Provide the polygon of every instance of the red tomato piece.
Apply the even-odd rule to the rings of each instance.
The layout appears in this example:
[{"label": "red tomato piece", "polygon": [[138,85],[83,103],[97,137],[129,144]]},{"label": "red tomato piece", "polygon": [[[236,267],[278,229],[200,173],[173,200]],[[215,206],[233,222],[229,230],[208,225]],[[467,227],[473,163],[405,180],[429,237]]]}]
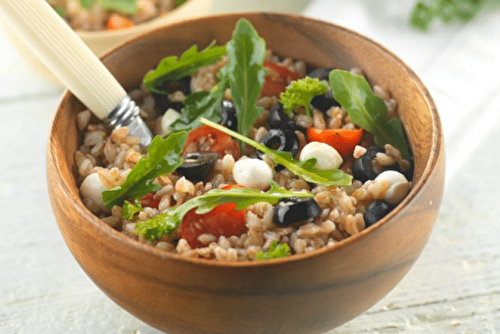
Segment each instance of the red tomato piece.
[{"label": "red tomato piece", "polygon": [[[203,214],[197,214],[196,212],[197,208],[192,209],[184,215],[180,228],[181,237],[185,239],[192,248],[207,246],[198,240],[198,237],[203,234],[211,234],[218,238],[221,236],[229,237],[234,235],[239,236],[246,230],[245,210],[235,210],[236,204],[234,203],[220,204],[214,208],[210,212]],[[230,185],[222,188],[223,189],[229,189],[235,185]]]},{"label": "red tomato piece", "polygon": [[237,141],[233,139],[230,135],[226,134],[207,125],[203,125],[190,131],[186,142],[183,154],[198,152],[198,153],[213,152],[218,154],[219,159],[223,158],[226,154],[230,154],[237,160],[239,159],[240,149]]},{"label": "red tomato piece", "polygon": [[324,130],[313,128],[312,127],[307,129],[307,138],[309,142],[313,141],[322,142],[328,144],[333,147],[338,151],[340,155],[344,156],[352,153],[356,145],[358,145],[361,140],[363,132],[361,128],[356,130],[344,129],[330,129]]},{"label": "red tomato piece", "polygon": [[153,192],[152,192],[148,194],[142,197],[141,196],[140,202],[142,207],[149,207],[158,209],[161,198],[155,198]]},{"label": "red tomato piece", "polygon": [[261,96],[279,96],[279,94],[285,91],[290,82],[299,79],[299,76],[294,72],[290,71],[287,67],[268,61],[264,61],[262,66],[269,71],[265,77],[265,82],[262,89]]}]

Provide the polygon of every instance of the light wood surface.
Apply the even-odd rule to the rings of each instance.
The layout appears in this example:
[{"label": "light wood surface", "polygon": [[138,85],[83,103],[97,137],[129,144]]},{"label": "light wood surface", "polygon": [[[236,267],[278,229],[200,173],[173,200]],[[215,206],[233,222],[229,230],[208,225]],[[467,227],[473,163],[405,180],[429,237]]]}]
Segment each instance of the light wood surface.
[{"label": "light wood surface", "polygon": [[[45,172],[45,152],[50,122],[61,95],[62,91],[32,70],[0,30],[0,89],[0,138],[3,143],[0,148],[3,159],[0,163],[0,207],[4,215],[0,248],[0,333],[127,333],[156,334],[160,333],[120,308],[99,290],[83,272],[68,250],[57,228],[48,199]],[[498,199],[500,195],[498,165],[500,161],[497,154],[500,131],[498,123],[490,122],[477,149],[465,154],[465,164],[457,166],[456,172],[448,183],[438,219],[430,239],[421,256],[405,278],[386,297],[360,316],[329,333],[496,333],[500,330],[500,269],[498,236],[500,232]],[[445,97],[441,102],[466,100],[480,106],[484,110],[498,110],[498,99],[484,93],[466,97],[437,84],[440,80],[424,75],[432,85],[431,91]],[[439,45],[433,52],[438,55],[460,54],[452,47],[465,38],[458,27],[448,31],[462,38],[451,39],[449,44]],[[470,64],[474,68],[483,68],[484,49],[479,45]],[[444,59],[438,56],[431,64],[442,64]]]}]

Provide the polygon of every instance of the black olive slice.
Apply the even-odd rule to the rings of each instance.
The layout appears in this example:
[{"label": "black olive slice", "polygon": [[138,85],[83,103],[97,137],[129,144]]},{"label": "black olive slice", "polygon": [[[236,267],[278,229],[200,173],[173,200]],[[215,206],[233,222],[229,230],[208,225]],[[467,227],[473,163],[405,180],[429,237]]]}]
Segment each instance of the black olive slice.
[{"label": "black olive slice", "polygon": [[329,91],[324,94],[316,96],[311,100],[311,105],[315,108],[323,112],[327,111],[331,108],[336,106],[340,106],[340,104],[334,99],[331,91]]},{"label": "black olive slice", "polygon": [[[280,151],[287,151],[291,153],[293,158],[297,154],[299,147],[299,140],[297,136],[293,130],[287,129],[270,129],[262,138],[259,142],[264,145],[272,149]],[[257,154],[260,159],[264,158],[263,157],[264,153],[258,150],[257,149]],[[279,165],[274,168],[278,171],[284,168],[283,166]]]},{"label": "black olive slice", "polygon": [[237,131],[237,118],[236,111],[233,101],[223,100],[222,105],[221,116],[222,120],[221,123],[226,127],[234,131]]},{"label": "black olive slice", "polygon": [[[191,76],[187,76],[177,81],[169,81],[163,84],[161,89],[169,93],[172,93],[178,91],[182,91],[186,96],[190,94],[191,90]],[[154,98],[156,107],[163,112],[170,108],[180,111],[183,107],[183,102],[174,102],[170,100],[167,94],[152,93]]]},{"label": "black olive slice", "polygon": [[218,153],[209,152],[207,153],[189,153],[183,157],[184,161],[183,164],[176,169],[177,173],[184,176],[189,180],[193,182],[197,182],[205,180],[209,175],[218,156]]},{"label": "black olive slice", "polygon": [[377,200],[372,203],[368,208],[364,215],[365,227],[368,227],[372,225],[384,217],[392,210],[394,206],[387,202],[381,200]]},{"label": "black olive slice", "polygon": [[377,153],[385,152],[383,149],[377,146],[373,146],[368,148],[364,155],[355,160],[352,165],[352,171],[354,179],[358,180],[364,183],[369,180],[375,179],[378,174],[374,171],[372,165],[372,161],[375,157]]},{"label": "black olive slice", "polygon": [[314,199],[310,199],[302,200],[298,198],[286,198],[279,201],[275,209],[274,216],[274,223],[281,226],[286,226],[309,219],[317,216],[321,213],[321,209],[317,203]]},{"label": "black olive slice", "polygon": [[307,76],[312,78],[316,78],[320,80],[324,80],[328,81],[329,79],[329,73],[334,69],[332,68],[319,68],[314,70],[305,76]]}]

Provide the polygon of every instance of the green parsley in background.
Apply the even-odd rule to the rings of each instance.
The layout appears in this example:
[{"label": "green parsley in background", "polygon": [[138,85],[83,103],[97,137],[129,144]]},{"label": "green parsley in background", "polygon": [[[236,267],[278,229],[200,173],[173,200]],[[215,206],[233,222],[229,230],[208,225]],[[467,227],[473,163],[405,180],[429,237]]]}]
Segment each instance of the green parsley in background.
[{"label": "green parsley in background", "polygon": [[500,0],[418,0],[410,14],[409,23],[413,28],[423,31],[429,31],[431,26],[435,19],[438,19],[445,24],[458,23],[467,23],[483,12],[492,11],[500,8]]}]

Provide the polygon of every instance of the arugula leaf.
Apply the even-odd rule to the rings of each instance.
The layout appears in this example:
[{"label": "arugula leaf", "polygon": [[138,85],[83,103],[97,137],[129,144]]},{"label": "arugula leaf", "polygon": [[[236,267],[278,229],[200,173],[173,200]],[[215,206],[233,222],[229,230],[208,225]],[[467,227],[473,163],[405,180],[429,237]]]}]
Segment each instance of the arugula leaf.
[{"label": "arugula leaf", "polygon": [[225,67],[221,69],[221,81],[209,92],[204,91],[192,93],[193,94],[188,95],[184,101],[184,106],[181,112],[181,116],[168,127],[174,131],[188,131],[201,125],[199,120],[203,117],[215,122],[220,122],[221,120],[222,101],[224,96],[225,91],[228,86],[227,80],[225,74]]},{"label": "arugula leaf", "polygon": [[311,107],[310,109],[311,100],[316,96],[326,93],[329,89],[327,83],[316,78],[305,77],[294,81],[286,88],[285,92],[280,94],[280,102],[283,104],[284,110],[287,114],[291,114],[294,108],[300,106],[304,107],[308,115],[311,115]]},{"label": "arugula leaf", "polygon": [[230,135],[235,138],[263,152],[273,161],[286,167],[293,173],[301,177],[306,181],[327,186],[349,186],[352,182],[352,176],[338,169],[319,170],[315,166],[316,162],[317,162],[315,158],[309,159],[305,161],[300,161],[293,159],[291,153],[286,151],[279,151],[271,149],[264,145],[254,141],[231,130],[225,127],[202,118],[201,123],[208,125]]},{"label": "arugula leaf", "polygon": [[273,240],[270,246],[268,251],[261,251],[256,254],[256,259],[259,260],[265,260],[279,258],[286,257],[291,255],[291,251],[289,246],[285,243],[278,245],[278,241],[277,240]]},{"label": "arugula leaf", "polygon": [[141,205],[140,201],[137,201],[137,203],[133,203],[126,200],[125,200],[123,205],[122,208],[122,218],[123,218],[127,220],[131,220],[136,213],[142,211],[143,209],[142,205]]},{"label": "arugula leaf", "polygon": [[183,216],[192,209],[197,208],[196,214],[204,214],[209,212],[215,207],[222,204],[231,203],[236,203],[235,210],[241,210],[253,204],[260,202],[265,202],[275,205],[280,199],[292,197],[310,198],[314,196],[311,192],[294,192],[280,187],[275,182],[270,181],[270,189],[266,192],[251,188],[233,188],[225,190],[221,189],[214,189],[200,196],[191,199],[170,211],[159,215],[147,221],[141,222],[136,224],[136,232],[151,241],[155,241],[165,234],[167,235],[175,231],[182,221]]},{"label": "arugula leaf", "polygon": [[226,47],[228,56],[227,73],[233,101],[235,105],[238,122],[238,132],[246,137],[248,132],[263,109],[255,105],[264,84],[264,78],[267,72],[262,65],[265,57],[266,49],[266,44],[263,38],[261,38],[248,20],[244,19],[240,19],[237,23],[231,40],[227,43]]},{"label": "arugula leaf", "polygon": [[137,12],[138,10],[137,0],[121,0],[119,1],[115,0],[99,0],[99,4],[104,8],[110,10],[112,10],[126,14],[133,14]]},{"label": "arugula leaf", "polygon": [[215,41],[214,41],[199,53],[197,45],[193,45],[178,58],[175,56],[166,57],[161,60],[156,69],[146,74],[143,79],[143,82],[145,86],[149,91],[161,94],[167,94],[162,88],[166,83],[176,81],[195,72],[201,67],[212,64],[219,60],[226,52],[226,46],[215,46]]},{"label": "arugula leaf", "polygon": [[334,70],[330,72],[329,78],[334,98],[338,101],[347,112],[352,122],[372,134],[377,145],[382,147],[387,143],[391,144],[401,152],[403,158],[409,159],[410,155],[408,146],[402,126],[401,120],[397,117],[387,120],[387,109],[385,103],[381,98],[374,94],[369,84],[364,77],[346,71],[338,70]]},{"label": "arugula leaf", "polygon": [[182,165],[183,160],[180,156],[187,138],[187,132],[180,132],[169,135],[165,140],[158,136],[154,137],[148,149],[148,156],[141,158],[128,175],[124,183],[120,186],[107,190],[103,191],[102,196],[103,202],[109,209],[115,205],[121,205],[125,199],[137,198],[147,194],[150,192],[158,190],[159,186],[154,184],[153,181],[157,176],[173,172],[178,166]]}]

